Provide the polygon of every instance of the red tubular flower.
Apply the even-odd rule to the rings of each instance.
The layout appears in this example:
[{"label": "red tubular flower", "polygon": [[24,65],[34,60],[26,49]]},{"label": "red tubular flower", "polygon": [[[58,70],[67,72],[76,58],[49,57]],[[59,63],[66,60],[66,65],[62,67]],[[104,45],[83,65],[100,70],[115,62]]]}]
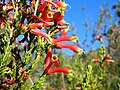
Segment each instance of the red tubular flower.
[{"label": "red tubular flower", "polygon": [[61,20],[56,24],[58,24],[62,26],[63,25],[69,25],[69,23],[68,23],[63,19]]},{"label": "red tubular flower", "polygon": [[43,12],[45,9],[47,5],[47,3],[43,3],[43,1],[39,2],[44,4],[39,4],[38,7],[38,12]]},{"label": "red tubular flower", "polygon": [[43,1],[39,2],[42,3],[44,4],[40,4],[38,6],[38,12],[44,12],[46,8],[47,7],[49,7],[47,6],[51,4],[47,4],[51,2],[46,1],[43,3]]},{"label": "red tubular flower", "polygon": [[65,37],[67,34],[69,30],[70,29],[63,29],[61,33],[61,36],[59,37]]},{"label": "red tubular flower", "polygon": [[53,19],[57,22],[61,21],[63,19],[64,13],[57,12],[57,14],[56,12],[53,16]]},{"label": "red tubular flower", "polygon": [[54,3],[59,7],[66,8],[68,4],[64,3],[66,2],[55,1]]},{"label": "red tubular flower", "polygon": [[36,29],[32,29],[29,31],[33,34],[39,35],[45,38],[45,40],[47,40],[49,42],[53,41],[52,40],[50,36],[42,31],[43,30],[39,30],[37,27]]},{"label": "red tubular flower", "polygon": [[[52,59],[51,58],[47,58],[47,59],[51,59],[51,61],[49,60],[47,65],[45,67],[45,72],[47,73],[49,71],[53,64],[57,67],[61,66],[60,65],[58,61],[58,58],[55,54],[54,56],[53,54]],[[49,63],[49,61],[50,61],[50,62]]]},{"label": "red tubular flower", "polygon": [[95,62],[99,63],[101,61],[98,59],[92,59],[93,62]]},{"label": "red tubular flower", "polygon": [[43,12],[41,17],[43,21],[47,21],[48,22],[52,20],[53,18],[53,12],[47,10]]},{"label": "red tubular flower", "polygon": [[109,60],[111,59],[107,60],[106,61],[107,64],[112,63],[115,61],[113,60]]},{"label": "red tubular flower", "polygon": [[112,63],[115,61],[110,59],[113,58],[109,55],[105,55],[104,57],[104,61],[105,60],[107,64]]},{"label": "red tubular flower", "polygon": [[58,58],[56,54],[55,53],[52,57],[52,63],[57,67],[61,66],[60,65],[58,61]]},{"label": "red tubular flower", "polygon": [[49,71],[53,64],[53,62],[50,62],[47,66],[46,64],[44,71],[47,73]]},{"label": "red tubular flower", "polygon": [[[51,5],[56,8],[61,7],[59,6],[65,7],[65,5],[64,3],[63,5],[61,1],[61,6],[58,2],[53,2],[49,0],[43,0],[45,1],[41,0],[40,0],[39,4],[40,4],[38,7],[38,12],[41,12],[45,10],[45,8],[49,5],[47,4]],[[67,4],[66,3],[66,5],[67,5]]]},{"label": "red tubular flower", "polygon": [[40,0],[39,3],[41,5],[43,5],[44,1],[45,0]]},{"label": "red tubular flower", "polygon": [[47,51],[47,54],[45,55],[47,55],[44,61],[44,62],[46,65],[47,66],[48,66],[51,60],[52,56],[52,49],[50,47]]},{"label": "red tubular flower", "polygon": [[63,41],[71,41],[76,42],[77,38],[78,40],[77,36],[65,36],[67,37],[56,38],[58,39],[53,39],[53,43],[57,43]]},{"label": "red tubular flower", "polygon": [[39,22],[41,23],[34,23],[30,24],[30,28],[32,29],[35,28],[40,28],[52,25],[54,24],[51,22],[43,22],[45,23]]},{"label": "red tubular flower", "polygon": [[46,73],[51,74],[58,72],[61,72],[65,74],[69,74],[70,73],[70,69],[68,68],[57,68],[50,70]]},{"label": "red tubular flower", "polygon": [[49,0],[45,0],[45,2],[51,4],[53,7],[58,8],[58,5],[57,5],[53,2]]},{"label": "red tubular flower", "polygon": [[113,58],[109,55],[105,55],[104,58],[104,60]]},{"label": "red tubular flower", "polygon": [[84,50],[75,45],[70,44],[66,44],[58,43],[56,44],[56,48],[61,48],[59,49],[63,48],[67,48],[77,53],[81,54],[83,51]]}]

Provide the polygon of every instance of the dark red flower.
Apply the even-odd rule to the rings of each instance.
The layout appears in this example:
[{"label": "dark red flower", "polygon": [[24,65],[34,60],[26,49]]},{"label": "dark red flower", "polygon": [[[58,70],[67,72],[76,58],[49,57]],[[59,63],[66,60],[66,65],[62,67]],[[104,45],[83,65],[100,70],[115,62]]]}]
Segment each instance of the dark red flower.
[{"label": "dark red flower", "polygon": [[43,12],[45,9],[47,5],[47,3],[43,3],[43,1],[39,2],[44,4],[39,4],[38,7],[38,12]]},{"label": "dark red flower", "polygon": [[58,12],[53,15],[53,20],[54,18],[55,22],[58,22],[62,20],[64,15],[64,13]]},{"label": "dark red flower", "polygon": [[53,17],[53,12],[47,10],[43,12],[41,18],[43,21],[48,21],[46,22],[52,21]]}]

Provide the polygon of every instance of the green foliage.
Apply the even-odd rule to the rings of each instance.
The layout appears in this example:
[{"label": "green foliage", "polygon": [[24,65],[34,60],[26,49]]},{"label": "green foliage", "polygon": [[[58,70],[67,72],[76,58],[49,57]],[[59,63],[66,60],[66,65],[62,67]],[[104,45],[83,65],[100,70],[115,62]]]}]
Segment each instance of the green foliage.
[{"label": "green foliage", "polygon": [[46,77],[46,75],[43,75],[42,77],[37,80],[36,81],[33,85],[31,89],[36,90],[41,88],[42,90],[44,86],[44,80]]}]

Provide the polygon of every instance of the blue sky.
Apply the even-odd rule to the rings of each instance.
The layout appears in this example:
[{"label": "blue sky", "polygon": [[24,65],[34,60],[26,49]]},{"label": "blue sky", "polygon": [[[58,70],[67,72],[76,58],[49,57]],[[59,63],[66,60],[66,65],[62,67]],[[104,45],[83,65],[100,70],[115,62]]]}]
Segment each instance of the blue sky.
[{"label": "blue sky", "polygon": [[[106,5],[111,8],[113,5],[117,3],[117,0],[65,0],[66,3],[69,4],[70,7],[67,7],[67,11],[66,11],[64,19],[72,25],[73,24],[75,25],[77,34],[78,34],[79,40],[82,43],[85,38],[85,35],[86,29],[83,24],[87,21],[92,22],[90,23],[97,21],[99,16],[100,8],[100,6],[106,6]],[[70,55],[73,54],[75,53],[67,49],[63,49],[64,52]],[[93,45],[94,49],[95,49],[100,46],[99,45],[97,42],[94,47]],[[89,39],[88,39],[87,43],[90,43],[90,38],[92,37],[88,36]],[[85,7],[85,11],[82,10],[82,7]],[[113,10],[110,10],[112,14],[113,12],[114,14]],[[71,35],[71,31],[70,33],[67,35]]]}]

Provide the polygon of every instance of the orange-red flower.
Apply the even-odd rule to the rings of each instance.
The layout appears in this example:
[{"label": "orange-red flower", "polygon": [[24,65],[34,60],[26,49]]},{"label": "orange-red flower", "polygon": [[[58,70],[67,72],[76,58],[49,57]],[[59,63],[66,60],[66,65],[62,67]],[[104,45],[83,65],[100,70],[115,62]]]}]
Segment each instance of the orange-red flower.
[{"label": "orange-red flower", "polygon": [[76,42],[77,38],[78,40],[77,36],[65,36],[67,37],[62,37],[55,39],[53,39],[53,43],[56,43],[64,41],[71,41]]},{"label": "orange-red flower", "polygon": [[38,23],[33,23],[29,25],[31,29],[35,28],[39,28],[46,27],[54,24],[51,22],[40,22]]},{"label": "orange-red flower", "polygon": [[56,55],[52,55],[51,61],[50,61],[48,65],[45,66],[45,72],[47,73],[50,69],[52,66],[52,65],[56,65],[54,66],[59,67],[60,65],[58,61],[58,59]]},{"label": "orange-red flower", "polygon": [[57,67],[61,66],[60,65],[58,61],[58,58],[56,54],[53,54],[52,56],[52,60],[53,64]]},{"label": "orange-red flower", "polygon": [[95,62],[99,63],[101,61],[98,59],[92,59],[93,62]]},{"label": "orange-red flower", "polygon": [[62,20],[64,15],[63,13],[59,12],[55,13],[53,16],[53,20],[54,18],[55,22],[58,22]]},{"label": "orange-red flower", "polygon": [[53,12],[47,10],[43,12],[41,18],[43,21],[48,21],[46,22],[52,21],[53,17]]},{"label": "orange-red flower", "polygon": [[107,64],[112,63],[115,61],[110,59],[113,58],[109,55],[105,55],[104,57],[104,61],[105,60]]},{"label": "orange-red flower", "polygon": [[65,25],[69,25],[69,23],[68,23],[63,19],[59,21],[58,20],[57,24],[62,26]]},{"label": "orange-red flower", "polygon": [[68,4],[64,3],[66,2],[55,1],[54,3],[59,7],[66,8]]},{"label": "orange-red flower", "polygon": [[43,3],[43,1],[39,2],[43,4],[39,4],[38,7],[38,12],[43,12],[45,9],[47,5],[47,3]]},{"label": "orange-red flower", "polygon": [[43,4],[44,2],[44,0],[40,0],[39,3],[39,4]]},{"label": "orange-red flower", "polygon": [[65,37],[67,34],[69,30],[70,29],[62,29],[62,31],[60,37]]},{"label": "orange-red flower", "polygon": [[58,72],[61,72],[65,74],[69,74],[70,73],[70,69],[68,68],[54,68],[56,69],[51,69],[46,73],[51,74]]},{"label": "orange-red flower", "polygon": [[113,60],[108,59],[107,61],[106,59],[106,62],[107,64],[112,63],[115,61]]},{"label": "orange-red flower", "polygon": [[61,48],[59,49],[63,48],[67,48],[77,53],[81,54],[83,51],[84,50],[75,45],[69,44],[56,43],[56,48]]},{"label": "orange-red flower", "polygon": [[113,58],[109,55],[105,55],[104,58],[104,60]]},{"label": "orange-red flower", "polygon": [[36,29],[32,29],[29,31],[33,34],[39,35],[45,38],[45,40],[49,41],[47,42],[51,42],[51,40],[52,40],[50,36],[41,30],[40,31],[37,27]]},{"label": "orange-red flower", "polygon": [[47,51],[45,60],[44,61],[45,65],[48,66],[51,61],[52,55],[52,49],[50,47]]}]

